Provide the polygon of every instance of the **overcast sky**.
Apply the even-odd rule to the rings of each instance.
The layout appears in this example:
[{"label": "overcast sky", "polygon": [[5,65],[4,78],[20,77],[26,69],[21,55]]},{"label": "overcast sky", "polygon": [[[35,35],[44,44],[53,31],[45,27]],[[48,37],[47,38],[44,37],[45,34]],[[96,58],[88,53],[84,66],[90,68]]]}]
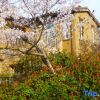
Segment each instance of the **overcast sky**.
[{"label": "overcast sky", "polygon": [[[94,9],[94,14],[95,16],[98,20],[100,23],[100,0],[82,0],[82,2],[80,4],[83,6],[87,6],[91,11],[91,13]],[[10,0],[13,1],[19,1],[17,0]]]},{"label": "overcast sky", "polygon": [[100,23],[100,0],[83,0],[81,3],[82,6],[87,6],[92,12],[94,9],[94,13],[95,17],[99,20]]}]

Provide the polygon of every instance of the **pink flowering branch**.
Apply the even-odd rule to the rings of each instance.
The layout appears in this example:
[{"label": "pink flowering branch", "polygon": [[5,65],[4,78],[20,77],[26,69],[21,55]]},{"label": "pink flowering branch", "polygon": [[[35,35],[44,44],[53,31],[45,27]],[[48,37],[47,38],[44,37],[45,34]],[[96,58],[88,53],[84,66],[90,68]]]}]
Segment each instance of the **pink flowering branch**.
[{"label": "pink flowering branch", "polygon": [[[54,28],[52,28],[52,25],[55,26],[58,24],[62,25],[62,29],[60,31],[61,35],[59,36],[63,35],[64,30],[70,27],[72,18],[71,10],[74,9],[75,6],[78,0],[73,0],[73,2],[69,1],[71,0],[66,1],[68,0],[19,0],[19,4],[18,5],[10,2],[10,0],[1,0],[0,3],[0,13],[2,20],[2,22],[0,26],[1,30],[0,42],[3,44],[4,44],[5,48],[1,47],[0,49],[8,50],[17,51],[23,54],[31,54],[31,50],[32,52],[33,48],[36,48],[37,52],[32,53],[40,56],[45,60],[53,73],[55,74],[55,72],[48,58],[44,49],[45,49],[44,47],[52,48],[47,42],[41,39],[45,35],[49,35],[51,39],[52,35],[53,37],[53,39],[52,40],[56,39],[57,34],[56,33]],[[21,47],[17,45],[16,44],[17,40],[21,40],[25,42],[28,46],[23,46],[24,50],[21,50]],[[23,31],[23,24],[25,29],[25,25],[26,26],[31,29],[31,32],[27,32]],[[14,18],[9,21],[8,19],[8,23],[6,22],[5,18],[9,18],[7,17],[11,17]],[[8,28],[9,26],[9,25],[14,24],[9,28],[11,29],[4,29],[4,27],[8,24]],[[25,18],[21,18],[21,16],[25,16],[26,18],[27,20],[25,20]],[[51,28],[49,30],[48,28],[49,24]],[[18,27],[16,29],[16,26],[20,26]],[[54,41],[49,41],[52,43]],[[29,20],[30,18],[31,20],[30,22]],[[55,16],[57,17],[52,17]],[[46,45],[48,44],[48,46]],[[54,35],[56,36],[53,36]]]}]

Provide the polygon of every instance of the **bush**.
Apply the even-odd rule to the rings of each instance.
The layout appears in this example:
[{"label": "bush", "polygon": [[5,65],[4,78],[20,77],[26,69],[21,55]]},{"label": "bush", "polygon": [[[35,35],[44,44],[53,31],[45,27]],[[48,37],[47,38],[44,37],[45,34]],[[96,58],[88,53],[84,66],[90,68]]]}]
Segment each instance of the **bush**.
[{"label": "bush", "polygon": [[[80,100],[82,99],[87,100],[94,99],[91,97],[85,96],[83,92],[83,90],[87,89],[90,90],[95,91],[99,93],[99,91],[92,88],[90,84],[85,82],[81,84],[78,79],[77,81],[74,76],[72,77],[67,74],[67,72],[62,75],[55,76],[55,75],[42,72],[41,74],[40,72],[40,75],[33,77],[29,82],[29,79],[25,80],[25,82],[23,83],[17,83],[19,84],[15,86],[15,83],[10,86],[6,85],[4,87],[4,85],[0,87],[0,99],[7,100],[49,100],[47,99],[54,100],[72,100],[70,99]],[[6,87],[5,88],[5,89],[2,88]],[[96,98],[98,97],[93,97]]]},{"label": "bush", "polygon": [[56,65],[61,65],[63,67],[69,67],[75,62],[76,58],[77,57],[73,54],[74,55],[69,54],[68,56],[65,52],[59,52],[54,54],[52,53],[49,54],[49,58],[52,63]]},{"label": "bush", "polygon": [[16,65],[11,65],[14,66],[15,72],[15,74],[19,74],[22,75],[23,74],[27,76],[28,74],[34,71],[37,71],[41,69],[42,67],[42,61],[40,57],[38,56],[37,56],[29,55],[31,56],[27,55],[25,56],[24,56],[18,61]]},{"label": "bush", "polygon": [[[37,71],[33,71],[33,73],[32,74],[28,74],[28,76],[25,80],[21,82],[17,81],[10,85],[5,84],[1,85],[0,90],[0,99],[7,100],[5,99],[12,100],[49,100],[47,99],[54,100],[94,100],[99,100],[100,98],[99,96],[94,97],[92,96],[86,96],[83,91],[86,90],[90,91],[94,91],[100,94],[100,70],[100,53],[96,52],[96,53],[91,52],[83,55],[79,55],[77,58],[75,55],[67,55],[64,53],[62,53],[50,54],[49,58],[53,64],[54,64],[57,68],[59,64],[60,65],[64,66],[58,72],[55,67],[57,75],[54,75],[42,69]],[[21,63],[20,61],[20,65],[22,68],[22,65],[27,66],[28,69],[28,64],[31,64],[24,61],[23,59]],[[28,61],[30,61],[29,58]]]}]

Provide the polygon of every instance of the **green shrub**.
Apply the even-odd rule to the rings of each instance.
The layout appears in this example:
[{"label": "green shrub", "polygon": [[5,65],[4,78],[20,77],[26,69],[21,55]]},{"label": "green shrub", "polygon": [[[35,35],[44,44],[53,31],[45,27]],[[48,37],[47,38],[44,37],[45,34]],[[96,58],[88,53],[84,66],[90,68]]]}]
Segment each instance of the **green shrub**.
[{"label": "green shrub", "polygon": [[65,52],[59,52],[54,54],[52,53],[50,53],[49,58],[52,63],[58,65],[62,65],[62,67],[66,67],[64,66],[70,67],[76,60],[76,56],[74,55],[69,54],[68,56]]},{"label": "green shrub", "polygon": [[24,56],[18,61],[16,65],[14,65],[15,67],[15,73],[20,74],[24,74],[28,75],[30,73],[34,71],[37,71],[41,69],[42,67],[42,62],[40,57],[39,56],[29,55],[31,56],[27,55],[25,56]]},{"label": "green shrub", "polygon": [[[92,52],[88,54],[80,55],[77,57],[74,55],[67,55],[64,53],[62,53],[50,54],[49,58],[54,65],[55,63],[56,67],[61,64],[64,68],[59,69],[59,74],[57,71],[57,75],[54,75],[48,72],[43,70],[36,72],[33,69],[33,74],[28,74],[28,78],[21,82],[15,82],[11,85],[4,84],[0,86],[0,99],[7,100],[97,100],[95,99],[99,100],[100,97],[98,96],[99,97],[84,96],[86,95],[82,92],[85,90],[94,91],[100,94],[100,73],[99,69],[100,65],[99,63],[100,59],[100,54],[98,53],[92,53]],[[23,60],[21,62],[20,60],[20,65],[22,68],[23,65],[28,67],[29,62]],[[30,61],[29,58],[28,61]],[[16,85],[13,84],[18,84]],[[19,69],[18,71],[20,71]]]}]

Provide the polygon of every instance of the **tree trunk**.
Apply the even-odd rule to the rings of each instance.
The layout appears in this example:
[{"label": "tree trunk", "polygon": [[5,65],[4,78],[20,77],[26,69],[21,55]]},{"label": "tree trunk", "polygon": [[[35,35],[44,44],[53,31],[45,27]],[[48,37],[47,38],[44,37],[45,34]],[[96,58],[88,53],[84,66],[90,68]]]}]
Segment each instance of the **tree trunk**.
[{"label": "tree trunk", "polygon": [[43,56],[41,56],[41,58],[44,64],[45,64],[49,67],[53,74],[56,74],[53,67],[50,62],[44,50],[39,48],[40,47],[36,46],[36,50],[39,51],[37,52],[43,54]]}]

